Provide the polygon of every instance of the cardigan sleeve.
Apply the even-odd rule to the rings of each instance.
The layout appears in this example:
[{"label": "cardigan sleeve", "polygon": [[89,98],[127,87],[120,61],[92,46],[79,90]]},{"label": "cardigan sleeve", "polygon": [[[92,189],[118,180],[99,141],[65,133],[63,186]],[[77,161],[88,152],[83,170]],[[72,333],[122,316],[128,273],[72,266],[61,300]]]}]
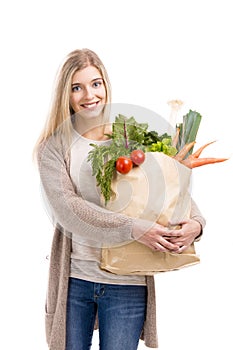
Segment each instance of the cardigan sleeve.
[{"label": "cardigan sleeve", "polygon": [[206,221],[202,214],[197,205],[193,199],[191,199],[191,213],[190,218],[199,222],[201,226],[201,232],[195,239],[195,241],[199,241],[203,233],[203,230],[206,224]]}]

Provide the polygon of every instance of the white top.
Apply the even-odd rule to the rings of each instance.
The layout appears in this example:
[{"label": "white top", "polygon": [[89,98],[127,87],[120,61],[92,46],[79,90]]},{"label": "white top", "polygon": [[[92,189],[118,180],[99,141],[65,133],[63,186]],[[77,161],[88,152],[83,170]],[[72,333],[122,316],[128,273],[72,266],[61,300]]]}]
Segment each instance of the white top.
[{"label": "white top", "polygon": [[[71,269],[71,277],[83,279],[93,282],[100,283],[123,284],[145,285],[145,276],[126,276],[116,275],[100,269],[101,249],[101,245],[105,242],[99,242],[98,247],[96,244],[95,239],[85,238],[85,233],[81,240],[79,236],[72,235]],[[73,140],[70,153],[70,175],[76,191],[84,199],[91,203],[100,206],[100,191],[96,183],[95,176],[92,175],[92,170],[91,163],[87,161],[88,152],[93,148],[90,144],[94,143],[99,145],[104,144],[109,144],[111,140],[101,141],[94,141],[83,137],[74,130],[73,133]],[[94,227],[89,228],[93,231],[93,235],[95,235]],[[126,243],[128,240],[126,237]]]}]

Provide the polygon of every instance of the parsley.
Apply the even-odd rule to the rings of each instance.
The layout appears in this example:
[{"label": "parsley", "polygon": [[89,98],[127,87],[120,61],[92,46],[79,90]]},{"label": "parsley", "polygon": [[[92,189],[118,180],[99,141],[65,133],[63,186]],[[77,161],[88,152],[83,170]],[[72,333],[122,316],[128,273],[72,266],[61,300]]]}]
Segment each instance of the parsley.
[{"label": "parsley", "polygon": [[92,166],[92,175],[96,177],[97,183],[105,199],[105,204],[109,201],[113,193],[111,189],[111,183],[115,170],[115,163],[118,157],[122,155],[129,155],[129,154],[123,145],[116,144],[114,141],[109,145],[100,145],[90,144],[94,148],[89,152],[87,160],[91,162]]}]

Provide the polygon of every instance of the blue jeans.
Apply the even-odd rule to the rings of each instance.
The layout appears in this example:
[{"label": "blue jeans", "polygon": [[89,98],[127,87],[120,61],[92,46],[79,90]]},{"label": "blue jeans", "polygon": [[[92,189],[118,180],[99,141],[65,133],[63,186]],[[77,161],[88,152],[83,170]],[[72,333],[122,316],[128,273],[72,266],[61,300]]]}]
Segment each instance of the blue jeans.
[{"label": "blue jeans", "polygon": [[100,348],[102,350],[136,350],[145,319],[147,298],[147,290],[146,286],[125,285],[121,285],[94,283],[74,278],[70,278],[69,283],[67,306],[66,341],[66,350],[88,350],[91,348],[94,326],[96,315],[98,315]]}]

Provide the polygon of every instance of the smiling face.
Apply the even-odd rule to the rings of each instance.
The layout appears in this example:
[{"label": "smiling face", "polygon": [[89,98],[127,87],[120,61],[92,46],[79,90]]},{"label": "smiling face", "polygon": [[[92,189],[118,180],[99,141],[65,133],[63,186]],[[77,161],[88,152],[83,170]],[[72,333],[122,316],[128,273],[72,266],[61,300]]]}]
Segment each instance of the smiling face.
[{"label": "smiling face", "polygon": [[100,114],[106,102],[106,91],[103,79],[99,71],[95,66],[89,66],[85,68],[76,72],[73,77],[72,82],[71,92],[70,99],[70,104],[75,113],[79,113],[80,117],[89,118],[99,117]]}]

